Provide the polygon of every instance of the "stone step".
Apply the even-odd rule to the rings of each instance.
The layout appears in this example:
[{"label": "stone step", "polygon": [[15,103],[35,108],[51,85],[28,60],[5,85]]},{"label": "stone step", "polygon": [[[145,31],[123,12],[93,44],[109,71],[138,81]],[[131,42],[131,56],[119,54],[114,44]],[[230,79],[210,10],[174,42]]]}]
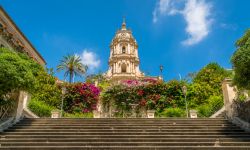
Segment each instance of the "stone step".
[{"label": "stone step", "polygon": [[183,146],[181,145],[190,146],[213,146],[217,145],[222,146],[250,146],[250,142],[219,142],[219,144],[216,140],[215,142],[0,142],[0,143],[2,147],[13,146],[42,146],[40,147],[45,146]]},{"label": "stone step", "polygon": [[[197,135],[192,134],[190,135],[160,135],[162,134],[154,135],[81,135],[78,134],[74,135],[67,135],[68,138],[136,138],[134,137],[143,138],[224,138],[228,137],[233,138],[250,138],[250,134],[227,134],[209,135],[203,135],[205,134]],[[1,139],[8,138],[63,138],[66,136],[64,135],[36,135],[33,134],[29,135],[6,135],[0,136],[3,138]]]},{"label": "stone step", "polygon": [[53,120],[25,120],[20,123],[24,123],[58,123],[87,123],[85,124],[92,123],[104,123],[102,124],[108,123],[106,124],[113,123],[147,123],[170,123],[174,122],[181,123],[187,123],[192,124],[199,123],[230,123],[226,120],[211,120],[213,121],[209,120],[194,120],[190,121],[186,120],[166,120],[168,119],[162,120],[128,120],[115,120],[117,119],[112,120],[108,120],[104,121],[100,120],[84,120],[86,119],[78,120],[60,120],[57,119]]},{"label": "stone step", "polygon": [[194,122],[204,122],[211,123],[211,121],[215,123],[215,122],[222,123],[220,122],[225,122],[229,123],[228,121],[224,119],[210,120],[202,120],[196,119],[186,120],[174,119],[176,120],[165,119],[157,120],[159,119],[151,120],[142,119],[138,120],[130,120],[126,119],[120,120],[115,119],[103,120],[98,120],[100,119],[94,120],[87,120],[83,118],[82,119],[72,120],[73,119],[68,120],[60,119],[37,120],[22,120],[22,122],[28,123],[32,123],[32,122],[36,123],[40,123],[57,122],[75,122],[86,123],[90,122],[99,123],[123,123],[121,122],[128,123],[136,123],[140,122],[151,123],[160,122],[158,123],[177,122],[191,123]]},{"label": "stone step", "polygon": [[48,150],[53,149],[63,149],[67,150],[74,149],[74,150],[81,149],[108,149],[117,150],[134,149],[132,150],[147,149],[179,149],[227,149],[250,149],[250,134],[222,118],[216,119],[190,119],[184,118],[178,119],[174,118],[166,119],[161,118],[151,119],[132,118],[126,119],[108,118],[110,119],[72,119],[64,118],[56,119],[44,118],[42,119],[25,119],[21,121],[14,126],[10,128],[3,133],[0,133],[0,149],[33,149],[31,150],[42,149]]},{"label": "stone step", "polygon": [[7,132],[24,132],[28,133],[37,132],[87,132],[85,131],[90,132],[151,132],[170,132],[170,133],[179,131],[180,132],[212,132],[210,131],[217,132],[244,132],[244,130],[237,128],[227,128],[209,129],[197,129],[195,128],[191,129],[187,129],[183,128],[177,129],[173,128],[175,129],[9,129],[4,131]]},{"label": "stone step", "polygon": [[144,130],[148,129],[152,130],[155,129],[159,130],[170,129],[176,130],[181,129],[239,129],[239,127],[234,127],[216,126],[161,126],[163,127],[155,126],[128,126],[108,126],[104,127],[98,126],[86,126],[88,127],[80,126],[44,126],[18,126],[20,127],[16,126],[9,129],[32,129],[36,130],[51,129],[85,129],[96,130],[109,129],[113,130],[118,129],[130,130],[135,129],[144,129]]},{"label": "stone step", "polygon": [[118,121],[116,120],[125,121],[129,120],[140,121],[155,121],[159,120],[166,121],[176,120],[174,121],[183,120],[187,121],[200,120],[204,120],[208,121],[215,120],[221,120],[228,121],[227,119],[223,118],[179,118],[170,117],[166,118],[25,118],[21,121],[35,121],[52,120],[65,120],[82,121],[86,120],[91,121],[91,120],[96,121]]},{"label": "stone step", "polygon": [[161,134],[162,135],[188,135],[192,136],[197,135],[232,135],[236,134],[241,135],[249,135],[250,137],[250,134],[245,132],[216,132],[212,131],[208,132],[207,131],[201,132],[195,131],[197,132],[182,132],[178,131],[169,133],[170,132],[166,132],[161,131],[157,132],[34,132],[30,133],[24,132],[7,132],[0,135],[5,136],[26,135],[32,135],[34,134],[38,136],[39,135],[43,136],[44,135],[63,135],[67,136],[80,135],[84,135],[88,136],[93,135],[109,135],[111,136],[116,135],[120,135],[122,134],[123,136],[128,135],[126,136],[133,135],[150,135],[152,136]]},{"label": "stone step", "polygon": [[130,149],[137,150],[164,150],[168,149],[175,150],[209,150],[213,149],[220,150],[236,150],[234,149],[241,150],[249,150],[249,146],[212,146],[214,147],[208,146],[152,146],[154,147],[150,146],[41,146],[9,146],[9,147],[2,148],[4,147],[0,147],[0,149],[9,150],[13,150],[17,149],[22,150],[62,150],[98,150],[102,149],[109,150],[132,150]]},{"label": "stone step", "polygon": [[159,135],[159,133],[163,136],[165,135],[167,136],[176,135],[174,136],[181,135],[187,135],[191,137],[193,136],[202,135],[229,135],[227,136],[234,135],[245,135],[250,137],[249,133],[241,132],[175,132],[170,134],[169,132],[153,132],[154,133],[146,132],[148,133],[139,132],[133,133],[135,132],[119,132],[115,133],[105,132],[73,132],[75,133],[69,132],[51,132],[53,133],[47,132],[31,132],[33,133],[28,132],[28,133],[23,132],[21,133],[6,133],[2,135],[5,136],[16,136],[21,135],[23,136],[36,134],[36,136],[38,136],[55,135],[55,134],[59,136],[59,135],[70,136],[79,135],[77,134],[88,136],[103,136],[103,135],[108,136],[121,135],[121,134],[124,136],[143,135],[147,136],[146,135],[154,136]]},{"label": "stone step", "polygon": [[204,124],[210,125],[213,124],[219,124],[232,125],[231,123],[223,122],[215,123],[217,122],[211,123],[213,122],[157,122],[153,123],[143,122],[126,122],[128,123],[124,122],[112,122],[106,123],[98,122],[100,123],[90,122],[85,122],[87,123],[83,122],[84,123],[78,122],[51,122],[47,123],[45,122],[37,123],[33,122],[29,123],[25,122],[19,122],[21,123],[17,123],[17,125],[46,125],[44,124],[52,125],[59,124],[72,125],[70,124],[75,125],[79,124],[90,125],[117,125],[121,124],[132,125],[144,125],[142,124],[149,125],[156,124],[156,123],[160,125],[168,125],[177,124],[188,125],[201,124],[199,125]]},{"label": "stone step", "polygon": [[144,122],[148,123],[161,122],[189,122],[187,123],[194,122],[228,122],[228,120],[224,119],[215,119],[211,120],[207,119],[206,120],[196,119],[166,119],[148,119],[150,118],[144,119],[115,119],[117,118],[104,120],[100,119],[94,119],[88,120],[84,118],[80,118],[82,119],[71,119],[67,120],[63,119],[45,119],[37,120],[39,119],[33,120],[22,120],[22,122],[28,122],[26,123],[34,122],[38,122],[36,123],[43,122],[47,122],[45,123],[52,122],[85,122],[83,123],[94,122],[98,123],[103,122],[103,123],[116,122]]},{"label": "stone step", "polygon": [[228,126],[102,126],[104,127],[98,126],[65,126],[67,127],[61,126],[15,126],[17,127],[8,128],[10,129],[29,130],[38,130],[49,129],[51,130],[56,129],[60,130],[61,129],[70,130],[68,129],[74,130],[72,129],[79,130],[89,129],[92,130],[105,130],[103,129],[110,130],[149,130],[165,130],[169,129],[178,130],[186,129],[187,130],[193,130],[198,129],[202,130],[215,129],[219,129],[223,130],[230,129],[240,129],[240,128],[236,126],[232,127]]},{"label": "stone step", "polygon": [[227,137],[223,138],[193,138],[195,137],[189,138],[146,138],[141,138],[137,137],[131,138],[102,138],[94,137],[86,139],[87,138],[70,138],[66,137],[60,138],[32,138],[26,137],[28,138],[2,138],[1,141],[4,142],[31,142],[29,141],[36,142],[73,142],[71,141],[78,142],[115,142],[113,141],[120,142],[177,142],[175,141],[182,142],[214,142],[219,140],[221,142],[249,142],[250,140],[250,138],[242,138],[244,137],[238,138],[231,138]]},{"label": "stone step", "polygon": [[15,126],[44,126],[128,126],[126,127],[133,126],[234,126],[236,125],[228,124],[204,124],[206,123],[200,124],[183,124],[179,123],[163,124],[156,124],[158,123],[152,124],[124,124],[126,123],[122,124],[72,124],[74,123],[70,124],[65,124],[56,123],[52,124],[16,124]]},{"label": "stone step", "polygon": [[121,124],[132,125],[143,125],[141,124],[150,125],[154,124],[165,125],[179,124],[186,125],[190,125],[201,124],[199,125],[205,124],[209,125],[214,124],[219,124],[232,125],[231,123],[225,122],[154,122],[156,123],[151,122],[56,122],[52,121],[54,122],[21,122],[16,124],[19,125],[40,125],[49,124],[47,125],[62,124],[68,125],[72,124],[75,125],[79,124],[90,125],[96,124],[94,125],[117,125]]}]

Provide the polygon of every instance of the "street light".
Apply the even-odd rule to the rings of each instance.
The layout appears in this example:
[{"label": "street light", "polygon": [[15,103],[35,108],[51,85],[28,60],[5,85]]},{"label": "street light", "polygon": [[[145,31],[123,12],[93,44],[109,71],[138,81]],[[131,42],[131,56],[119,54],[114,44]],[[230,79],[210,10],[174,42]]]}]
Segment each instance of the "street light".
[{"label": "street light", "polygon": [[182,91],[185,97],[185,101],[186,109],[186,116],[188,119],[188,113],[187,102],[186,98],[187,92],[187,87],[185,85],[182,87]]},{"label": "street light", "polygon": [[62,87],[62,92],[61,105],[61,111],[60,116],[62,119],[63,112],[63,108],[64,96],[66,92],[66,87]]},{"label": "street light", "polygon": [[162,81],[163,79],[163,73],[162,75],[163,69],[163,65],[160,65],[160,69],[161,75]]}]

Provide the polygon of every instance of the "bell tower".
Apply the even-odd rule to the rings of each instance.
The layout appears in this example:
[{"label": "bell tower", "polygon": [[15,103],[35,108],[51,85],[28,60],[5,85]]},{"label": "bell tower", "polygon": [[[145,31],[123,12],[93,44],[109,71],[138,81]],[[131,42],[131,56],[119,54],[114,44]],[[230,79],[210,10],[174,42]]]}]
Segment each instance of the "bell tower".
[{"label": "bell tower", "polygon": [[138,50],[138,46],[136,41],[132,34],[131,30],[127,29],[125,19],[123,19],[122,27],[116,33],[110,45],[110,50],[109,65],[109,69],[106,75],[107,78],[113,80],[135,79],[143,78],[144,74],[140,71],[139,66],[140,60],[139,62]]}]

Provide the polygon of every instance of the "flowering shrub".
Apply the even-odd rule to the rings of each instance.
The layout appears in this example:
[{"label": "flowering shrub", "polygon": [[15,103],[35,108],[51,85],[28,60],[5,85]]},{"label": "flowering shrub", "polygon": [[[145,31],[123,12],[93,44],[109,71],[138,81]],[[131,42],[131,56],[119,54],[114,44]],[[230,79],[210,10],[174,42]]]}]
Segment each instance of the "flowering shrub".
[{"label": "flowering shrub", "polygon": [[93,111],[91,110],[96,110],[97,104],[97,103],[99,99],[100,90],[98,88],[91,84],[87,83],[77,83],[75,84],[71,84],[66,86],[66,93],[64,99],[64,109],[66,112],[73,113],[87,113]]},{"label": "flowering shrub", "polygon": [[146,79],[142,80],[127,80],[122,82],[122,84],[113,86],[106,91],[102,94],[103,105],[108,106],[113,105],[112,108],[116,110],[114,111],[129,111],[133,108],[131,104],[136,104],[138,109],[144,108],[145,109],[154,109],[158,111],[159,112],[163,111],[164,108],[169,107],[184,107],[184,97],[182,93],[181,88],[183,84],[178,81],[174,80],[167,82],[169,83],[164,83],[160,81],[158,81],[154,79]]},{"label": "flowering shrub", "polygon": [[142,86],[148,84],[157,84],[155,83],[159,82],[159,80],[152,78],[144,78],[146,79],[138,80],[123,80],[122,83],[123,85],[131,87],[134,86]]}]

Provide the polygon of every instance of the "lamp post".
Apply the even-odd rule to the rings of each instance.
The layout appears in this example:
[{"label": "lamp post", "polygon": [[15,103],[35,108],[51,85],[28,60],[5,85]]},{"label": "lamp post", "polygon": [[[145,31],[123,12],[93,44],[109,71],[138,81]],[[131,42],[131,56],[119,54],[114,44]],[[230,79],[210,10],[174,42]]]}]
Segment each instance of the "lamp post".
[{"label": "lamp post", "polygon": [[61,106],[61,110],[60,115],[61,119],[63,115],[63,106],[64,100],[64,96],[66,92],[66,87],[62,87],[62,93]]},{"label": "lamp post", "polygon": [[182,87],[182,91],[185,97],[185,101],[186,109],[186,116],[188,119],[188,113],[187,102],[186,98],[187,92],[187,87],[185,85]]},{"label": "lamp post", "polygon": [[163,65],[160,65],[160,69],[161,75],[162,81],[163,79],[163,73],[162,75],[163,69]]},{"label": "lamp post", "polygon": [[125,102],[121,102],[122,106],[122,117],[124,118],[125,117],[124,110],[126,106],[124,105],[126,105]]}]

